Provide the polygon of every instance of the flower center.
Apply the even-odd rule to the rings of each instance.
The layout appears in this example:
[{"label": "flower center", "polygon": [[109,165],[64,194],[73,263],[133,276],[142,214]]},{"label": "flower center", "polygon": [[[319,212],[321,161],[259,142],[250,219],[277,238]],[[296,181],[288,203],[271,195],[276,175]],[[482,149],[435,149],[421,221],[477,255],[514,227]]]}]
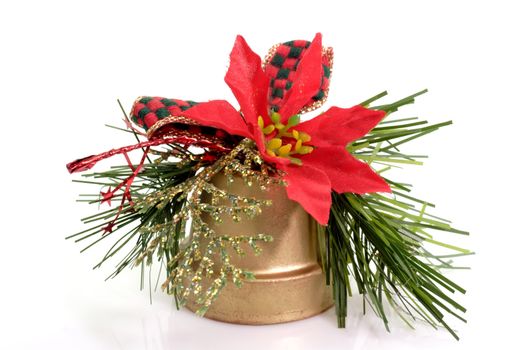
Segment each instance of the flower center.
[{"label": "flower center", "polygon": [[307,144],[311,141],[311,137],[306,133],[292,128],[300,123],[300,115],[295,115],[289,118],[286,125],[282,123],[280,113],[274,112],[270,115],[271,122],[265,126],[264,120],[260,115],[258,119],[258,124],[265,137],[265,144],[267,154],[274,157],[279,157],[289,159],[294,164],[301,165],[302,163],[300,159],[295,156],[309,154],[314,150],[314,147]]}]

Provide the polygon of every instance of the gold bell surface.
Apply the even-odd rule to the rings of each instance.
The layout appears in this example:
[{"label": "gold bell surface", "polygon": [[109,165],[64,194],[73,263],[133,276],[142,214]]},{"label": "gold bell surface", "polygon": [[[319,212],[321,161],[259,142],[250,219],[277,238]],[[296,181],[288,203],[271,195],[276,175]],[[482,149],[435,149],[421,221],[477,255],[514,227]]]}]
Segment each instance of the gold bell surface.
[{"label": "gold bell surface", "polygon": [[[249,187],[239,178],[234,178],[233,184],[227,184],[226,176],[220,173],[213,180],[214,185],[234,194],[261,199],[270,199],[273,205],[263,207],[261,214],[252,219],[244,218],[239,222],[235,222],[226,215],[222,217],[223,223],[217,224],[210,217],[207,223],[219,234],[238,234],[247,235],[268,234],[273,237],[273,241],[259,244],[263,251],[257,256],[247,249],[245,256],[241,257],[232,252],[232,263],[253,273],[257,279],[247,281],[239,288],[230,282],[224,288],[204,316],[211,319],[233,323],[259,325],[280,323],[303,319],[319,314],[333,305],[331,288],[325,284],[325,278],[319,263],[315,222],[298,203],[288,199],[284,186],[273,185],[266,191],[262,191],[255,185]],[[191,301],[186,305],[191,311],[195,311],[200,307]]]}]

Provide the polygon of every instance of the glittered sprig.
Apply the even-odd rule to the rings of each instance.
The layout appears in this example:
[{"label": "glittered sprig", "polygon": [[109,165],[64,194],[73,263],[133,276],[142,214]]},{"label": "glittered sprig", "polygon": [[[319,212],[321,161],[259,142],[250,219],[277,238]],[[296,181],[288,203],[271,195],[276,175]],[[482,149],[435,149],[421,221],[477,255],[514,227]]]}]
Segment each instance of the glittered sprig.
[{"label": "glittered sprig", "polygon": [[[235,177],[240,177],[246,186],[258,186],[262,191],[274,184],[282,184],[279,173],[264,163],[251,140],[242,141],[229,153],[211,164],[201,162],[201,156],[172,144],[169,150],[148,150],[148,155],[155,157],[138,175],[130,190],[133,197],[133,205],[125,204],[113,230],[100,237],[100,228],[113,218],[117,207],[84,219],[86,223],[103,222],[70,237],[79,242],[92,238],[96,238],[84,250],[103,240],[111,237],[118,230],[128,226],[133,228],[119,238],[96,267],[100,267],[104,262],[126,246],[132,246],[111,277],[117,276],[126,266],[140,266],[142,271],[156,262],[165,267],[167,276],[162,288],[175,296],[178,305],[185,305],[190,298],[200,306],[198,314],[203,315],[223,288],[230,281],[240,288],[243,280],[255,278],[252,273],[231,263],[231,253],[243,256],[247,247],[257,255],[261,250],[257,242],[271,242],[272,237],[262,233],[252,236],[235,233],[219,235],[208,225],[207,217],[219,222],[224,215],[231,217],[233,221],[240,221],[242,216],[250,219],[260,214],[263,206],[271,205],[270,201],[251,198],[229,193],[228,188],[218,188],[212,182],[213,177],[222,172],[225,176],[230,185]],[[130,166],[118,166],[109,171],[83,175],[94,180],[76,180],[100,186],[110,186],[129,176]],[[91,203],[118,201],[122,194],[117,193],[109,199],[96,195],[84,195],[82,200]],[[135,246],[130,242],[133,237],[137,237]],[[138,223],[134,228],[133,223]]]}]

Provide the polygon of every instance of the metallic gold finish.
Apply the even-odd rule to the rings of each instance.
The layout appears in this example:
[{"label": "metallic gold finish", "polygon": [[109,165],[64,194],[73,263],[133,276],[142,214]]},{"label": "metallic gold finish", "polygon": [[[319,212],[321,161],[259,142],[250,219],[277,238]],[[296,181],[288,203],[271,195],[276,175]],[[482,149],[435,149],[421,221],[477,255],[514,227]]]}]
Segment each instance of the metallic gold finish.
[{"label": "metallic gold finish", "polygon": [[147,134],[148,139],[151,139],[158,130],[162,127],[168,124],[175,123],[181,123],[191,125],[199,125],[198,123],[188,118],[180,116],[175,116],[171,115],[167,117],[159,120],[153,125],[148,129]]},{"label": "metallic gold finish", "polygon": [[[223,222],[217,225],[212,219],[207,221],[218,234],[248,235],[269,234],[273,236],[273,242],[261,243],[262,253],[257,257],[247,248],[245,257],[240,257],[232,251],[232,264],[246,269],[255,274],[256,280],[245,282],[239,289],[229,282],[208,310],[204,317],[231,323],[260,325],[287,322],[306,318],[320,313],[333,305],[331,290],[325,283],[325,278],[318,261],[317,242],[315,234],[315,223],[299,204],[288,199],[284,186],[274,185],[267,191],[262,191],[255,185],[249,187],[239,178],[235,178],[233,184],[227,185],[226,177],[221,173],[212,180],[217,187],[227,189],[234,194],[272,200],[272,205],[263,208],[262,214],[252,219],[245,218],[240,222],[234,222],[229,216],[222,216]],[[187,307],[191,310],[195,311],[200,307],[189,301]]]}]

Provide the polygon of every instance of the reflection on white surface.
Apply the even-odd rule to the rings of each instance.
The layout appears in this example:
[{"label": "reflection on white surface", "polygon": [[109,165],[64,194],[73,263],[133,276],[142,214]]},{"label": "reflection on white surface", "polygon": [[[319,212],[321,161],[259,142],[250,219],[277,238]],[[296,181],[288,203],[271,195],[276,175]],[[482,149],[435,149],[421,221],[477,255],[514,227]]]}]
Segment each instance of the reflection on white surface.
[{"label": "reflection on white surface", "polygon": [[[380,349],[388,345],[389,349],[414,348],[423,346],[427,349],[452,349],[458,344],[444,331],[436,332],[420,323],[416,332],[399,323],[393,318],[391,335],[386,332],[380,320],[372,314],[363,317],[360,313],[362,306],[360,298],[352,298],[349,306],[352,313],[348,320],[346,329],[337,329],[333,308],[313,318],[279,325],[257,326],[235,325],[198,317],[186,309],[177,311],[171,297],[158,293],[153,295],[153,305],[149,304],[147,293],[141,293],[131,286],[121,282],[98,283],[88,278],[83,283],[74,287],[66,297],[64,315],[57,319],[57,315],[43,315],[39,336],[32,339],[25,339],[25,348],[58,349],[145,349],[149,350],[222,348],[251,350],[262,349]],[[80,291],[90,283],[94,283],[87,294]],[[133,272],[124,278],[125,282],[132,282]],[[45,324],[46,318],[55,322]]]}]

